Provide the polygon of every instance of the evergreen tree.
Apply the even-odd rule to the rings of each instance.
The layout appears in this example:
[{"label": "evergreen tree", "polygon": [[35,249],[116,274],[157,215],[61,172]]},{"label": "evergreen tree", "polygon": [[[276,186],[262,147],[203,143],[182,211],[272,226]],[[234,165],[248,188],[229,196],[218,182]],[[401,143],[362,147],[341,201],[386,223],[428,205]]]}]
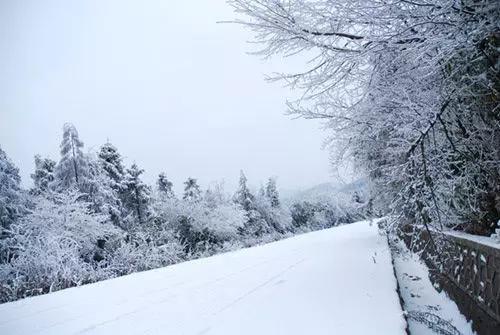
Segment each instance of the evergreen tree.
[{"label": "evergreen tree", "polygon": [[84,144],[79,138],[76,128],[71,123],[66,123],[63,128],[63,139],[60,146],[61,159],[56,167],[56,177],[59,188],[67,189],[73,186],[77,186],[82,182],[83,182],[87,174],[87,162],[82,150]]},{"label": "evergreen tree", "polygon": [[269,200],[270,203],[273,208],[276,208],[280,206],[279,194],[277,188],[276,184],[276,180],[273,178],[269,178],[268,183],[267,183],[265,192],[266,196]]},{"label": "evergreen tree", "polygon": [[134,163],[126,172],[123,184],[124,188],[123,199],[124,205],[128,210],[131,213],[135,216],[140,224],[145,223],[150,214],[149,206],[150,204],[150,196],[151,192],[150,187],[143,182],[140,177],[144,171],[144,170],[138,168],[138,166]]},{"label": "evergreen tree", "polygon": [[[21,179],[19,175],[19,170],[7,156],[5,152],[0,147],[0,228],[7,228],[16,220],[20,213],[20,193],[21,195],[20,183]],[[3,231],[0,235],[2,238]]]},{"label": "evergreen tree", "polygon": [[265,189],[263,185],[261,183],[261,185],[259,189],[258,195],[259,197],[264,198],[265,196]]},{"label": "evergreen tree", "polygon": [[233,201],[240,206],[246,212],[244,227],[239,232],[245,235],[256,236],[261,236],[269,232],[270,232],[269,226],[266,220],[266,216],[259,203],[259,197],[255,197],[250,191],[247,185],[247,179],[243,171],[240,171],[240,175],[239,186],[233,198]]},{"label": "evergreen tree", "polygon": [[108,214],[111,221],[116,225],[120,226],[121,222],[122,206],[120,197],[122,194],[122,186],[117,184],[108,174],[105,170],[102,164],[102,160],[90,154],[88,161],[88,174],[84,182],[80,187],[81,191],[85,194],[85,197],[94,212],[99,213]]},{"label": "evergreen tree", "polygon": [[111,143],[107,142],[100,149],[98,156],[100,160],[101,165],[106,174],[114,181],[116,189],[123,181],[124,175],[124,170],[122,162],[122,158],[116,147],[114,147]]},{"label": "evergreen tree", "polygon": [[43,158],[39,155],[35,155],[35,170],[31,177],[34,183],[33,192],[36,194],[47,191],[50,185],[54,180],[54,173],[56,165],[56,162],[48,158]]},{"label": "evergreen tree", "polygon": [[173,187],[173,183],[168,180],[166,174],[164,173],[160,173],[157,182],[158,190],[160,193],[168,198],[173,198],[176,196],[175,195],[172,188]]},{"label": "evergreen tree", "polygon": [[247,212],[253,209],[254,209],[254,197],[251,193],[247,186],[247,179],[243,171],[240,171],[239,187],[238,188],[234,196],[234,202],[240,205]]},{"label": "evergreen tree", "polygon": [[[121,222],[123,211],[123,204],[125,196],[125,188],[124,184],[125,172],[122,161],[122,158],[116,147],[108,142],[101,146],[98,155],[99,166],[95,166],[94,173],[94,181],[98,181],[100,180],[103,186],[96,185],[100,191],[100,195],[106,200],[106,210],[109,214],[112,221],[115,225],[121,226]],[[102,172],[103,176],[100,175]]]},{"label": "evergreen tree", "polygon": [[183,198],[184,200],[193,201],[199,201],[201,197],[201,191],[196,179],[190,177],[187,180],[184,184],[185,185]]}]

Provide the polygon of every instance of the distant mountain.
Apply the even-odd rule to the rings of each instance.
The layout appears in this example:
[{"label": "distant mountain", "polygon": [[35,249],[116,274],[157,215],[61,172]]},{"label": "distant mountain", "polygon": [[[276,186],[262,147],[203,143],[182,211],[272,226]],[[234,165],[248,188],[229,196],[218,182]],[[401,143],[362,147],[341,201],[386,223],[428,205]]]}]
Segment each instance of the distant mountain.
[{"label": "distant mountain", "polygon": [[284,195],[282,195],[283,201],[286,203],[292,203],[298,201],[320,202],[338,200],[339,198],[346,199],[351,199],[355,192],[362,194],[366,193],[368,186],[366,178],[362,178],[350,183],[322,183],[305,190],[298,191]]}]

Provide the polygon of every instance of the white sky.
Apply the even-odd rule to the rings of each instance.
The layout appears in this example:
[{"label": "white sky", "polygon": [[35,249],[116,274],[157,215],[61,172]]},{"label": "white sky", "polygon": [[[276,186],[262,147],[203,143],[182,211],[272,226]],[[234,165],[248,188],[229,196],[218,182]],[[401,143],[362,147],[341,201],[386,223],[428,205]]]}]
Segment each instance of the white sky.
[{"label": "white sky", "polygon": [[235,187],[241,168],[245,171],[251,184],[257,185],[270,176],[277,176],[280,186],[290,189],[305,187],[329,180],[328,154],[320,149],[323,135],[317,122],[291,119],[284,115],[286,98],[293,95],[279,84],[270,84],[264,81],[264,74],[296,68],[301,62],[264,61],[247,53],[255,47],[245,42],[252,36],[240,26],[215,23],[233,18],[231,8],[222,0],[171,1],[167,0],[130,1],[118,0],[59,1],[53,0],[0,0],[0,145],[21,170],[24,183],[30,185],[29,175],[34,167],[33,156],[37,153],[57,160],[63,122],[72,122],[77,127],[86,149],[96,149],[109,138],[129,164],[134,161],[146,171],[146,180],[151,183],[159,172],[165,171],[178,190],[188,175],[197,178],[204,187],[211,181],[224,179],[229,187]]}]

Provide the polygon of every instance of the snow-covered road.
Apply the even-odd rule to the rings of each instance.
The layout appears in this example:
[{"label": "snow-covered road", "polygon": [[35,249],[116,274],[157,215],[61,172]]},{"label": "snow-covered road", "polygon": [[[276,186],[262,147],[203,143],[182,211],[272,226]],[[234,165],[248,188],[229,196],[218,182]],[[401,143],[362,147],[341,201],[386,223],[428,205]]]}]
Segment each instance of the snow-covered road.
[{"label": "snow-covered road", "polygon": [[6,304],[0,305],[0,335],[60,334],[288,334],[379,334],[383,335],[404,334],[405,323],[396,292],[396,284],[386,238],[378,234],[377,227],[365,222],[302,235],[270,244],[179,264],[165,268],[141,273]]}]

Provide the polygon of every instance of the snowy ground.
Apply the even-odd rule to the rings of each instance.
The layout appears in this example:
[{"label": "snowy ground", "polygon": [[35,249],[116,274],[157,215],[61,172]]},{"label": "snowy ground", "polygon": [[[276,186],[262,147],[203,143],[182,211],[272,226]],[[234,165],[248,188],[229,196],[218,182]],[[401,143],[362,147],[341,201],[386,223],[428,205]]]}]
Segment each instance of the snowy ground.
[{"label": "snowy ground", "polygon": [[408,314],[408,321],[410,333],[414,335],[470,335],[474,334],[470,324],[460,312],[456,304],[443,292],[438,292],[432,284],[429,278],[429,271],[425,264],[420,260],[416,254],[410,253],[403,243],[399,241],[396,245],[399,253],[394,253],[394,262],[396,273],[400,286],[401,294],[404,301],[404,307]]},{"label": "snowy ground", "polygon": [[205,334],[378,334],[384,335],[403,334],[406,325],[396,292],[396,283],[386,238],[378,233],[377,226],[364,222],[307,234],[262,246],[179,264],[165,268],[141,273],[6,304],[0,306],[0,334],[10,335],[23,334]]}]

